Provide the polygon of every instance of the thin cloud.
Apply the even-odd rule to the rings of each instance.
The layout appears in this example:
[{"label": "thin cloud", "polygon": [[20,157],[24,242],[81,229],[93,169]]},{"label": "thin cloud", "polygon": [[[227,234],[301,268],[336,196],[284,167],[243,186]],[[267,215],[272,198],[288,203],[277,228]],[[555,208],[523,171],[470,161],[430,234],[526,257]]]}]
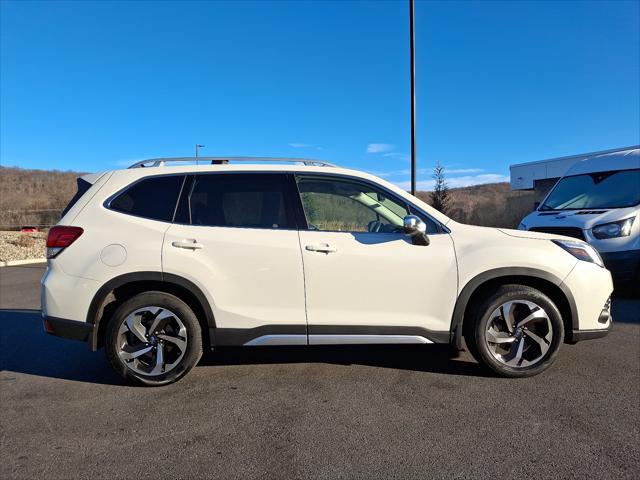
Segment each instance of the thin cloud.
[{"label": "thin cloud", "polygon": [[450,174],[463,174],[478,173],[484,171],[484,169],[476,168],[472,168],[452,169],[448,169],[446,166],[444,171],[445,175]]},{"label": "thin cloud", "polygon": [[[399,170],[384,172],[377,173],[377,176],[384,177],[406,176],[411,174],[411,170],[409,169],[401,169],[403,170]],[[418,169],[417,172],[418,175],[424,175],[429,173],[431,172],[426,169]]]},{"label": "thin cloud", "polygon": [[288,144],[289,147],[299,149],[314,149],[320,151],[324,150],[322,149],[324,148],[318,145],[317,145],[305,143],[297,143],[293,142]]},{"label": "thin cloud", "polygon": [[[445,166],[445,175],[448,181],[454,179],[447,176],[449,175],[469,174],[482,172],[485,170],[478,168],[447,169]],[[412,174],[410,169],[402,169],[398,170],[377,173],[377,176],[384,177],[404,176]],[[417,175],[423,176],[428,175],[433,173],[433,169],[421,168],[417,170]]]},{"label": "thin cloud", "polygon": [[390,144],[380,143],[371,143],[367,145],[366,152],[369,153],[380,153],[389,152],[393,150],[394,146]]},{"label": "thin cloud", "polygon": [[384,157],[392,158],[398,160],[407,161],[411,160],[408,154],[397,152],[390,152],[388,153],[383,154]]}]

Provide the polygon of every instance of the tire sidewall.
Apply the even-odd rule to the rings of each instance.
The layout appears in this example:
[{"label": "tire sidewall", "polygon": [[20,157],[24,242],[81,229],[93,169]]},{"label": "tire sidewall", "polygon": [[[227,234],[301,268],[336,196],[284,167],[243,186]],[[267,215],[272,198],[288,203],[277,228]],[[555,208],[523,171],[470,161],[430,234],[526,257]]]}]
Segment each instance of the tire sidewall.
[{"label": "tire sidewall", "polygon": [[[137,295],[126,301],[116,309],[107,327],[105,348],[108,359],[114,368],[122,377],[136,384],[148,386],[158,386],[170,384],[178,380],[188,373],[197,363],[202,355],[202,336],[201,327],[195,315],[189,306],[177,297],[163,292],[146,292]],[[150,306],[156,306],[168,309],[177,315],[186,327],[187,333],[187,349],[178,365],[170,371],[161,375],[151,377],[140,374],[128,368],[118,355],[118,331],[123,321],[135,310]]]},{"label": "tire sidewall", "polygon": [[[554,303],[543,293],[531,288],[502,288],[485,302],[479,314],[474,333],[476,350],[482,362],[499,375],[511,377],[526,377],[535,375],[547,369],[554,361],[564,339],[564,327],[561,315]],[[534,365],[520,368],[507,366],[496,359],[490,351],[485,336],[486,328],[493,312],[505,302],[522,300],[533,302],[545,310],[549,317],[553,331],[553,337],[549,348],[544,357]]]}]

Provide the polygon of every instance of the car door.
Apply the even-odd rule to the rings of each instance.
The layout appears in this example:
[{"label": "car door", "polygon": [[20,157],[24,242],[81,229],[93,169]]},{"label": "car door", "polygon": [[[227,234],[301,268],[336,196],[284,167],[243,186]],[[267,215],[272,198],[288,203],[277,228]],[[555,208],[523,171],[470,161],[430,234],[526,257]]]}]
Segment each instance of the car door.
[{"label": "car door", "polygon": [[298,200],[289,196],[295,188],[292,178],[286,174],[265,172],[259,173],[230,172],[198,174],[189,181],[181,195],[174,222],[165,235],[162,255],[163,271],[184,277],[202,289],[211,304],[216,323],[215,344],[307,344],[303,268],[296,224],[291,206]]},{"label": "car door", "polygon": [[[452,239],[439,224],[392,193],[367,181],[338,175],[298,174],[296,180],[307,225],[299,234],[304,265],[309,343],[395,343],[448,340],[452,312],[457,293],[457,267]],[[430,242],[428,246],[413,244],[402,228],[404,216],[411,213],[419,215],[427,222]]]}]

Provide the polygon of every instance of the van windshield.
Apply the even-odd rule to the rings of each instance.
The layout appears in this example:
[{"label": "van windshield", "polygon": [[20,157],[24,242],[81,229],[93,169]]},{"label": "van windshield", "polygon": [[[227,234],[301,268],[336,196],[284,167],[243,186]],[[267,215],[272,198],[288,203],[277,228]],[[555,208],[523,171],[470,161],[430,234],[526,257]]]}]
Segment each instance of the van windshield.
[{"label": "van windshield", "polygon": [[603,172],[577,175],[565,177],[558,182],[539,210],[570,210],[590,208],[621,208],[633,206],[640,204],[640,169]]}]

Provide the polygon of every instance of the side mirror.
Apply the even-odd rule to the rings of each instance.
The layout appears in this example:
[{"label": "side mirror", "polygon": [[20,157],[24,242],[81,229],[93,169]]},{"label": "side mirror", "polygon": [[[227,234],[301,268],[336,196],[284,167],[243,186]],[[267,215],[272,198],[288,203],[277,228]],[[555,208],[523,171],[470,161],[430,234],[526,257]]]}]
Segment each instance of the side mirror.
[{"label": "side mirror", "polygon": [[406,215],[403,220],[403,224],[404,232],[412,238],[412,243],[415,245],[429,245],[430,241],[426,233],[427,225],[418,217],[414,215]]},{"label": "side mirror", "polygon": [[539,206],[540,206],[540,202],[539,201],[535,201],[537,202],[534,202],[534,210],[538,210]]}]

